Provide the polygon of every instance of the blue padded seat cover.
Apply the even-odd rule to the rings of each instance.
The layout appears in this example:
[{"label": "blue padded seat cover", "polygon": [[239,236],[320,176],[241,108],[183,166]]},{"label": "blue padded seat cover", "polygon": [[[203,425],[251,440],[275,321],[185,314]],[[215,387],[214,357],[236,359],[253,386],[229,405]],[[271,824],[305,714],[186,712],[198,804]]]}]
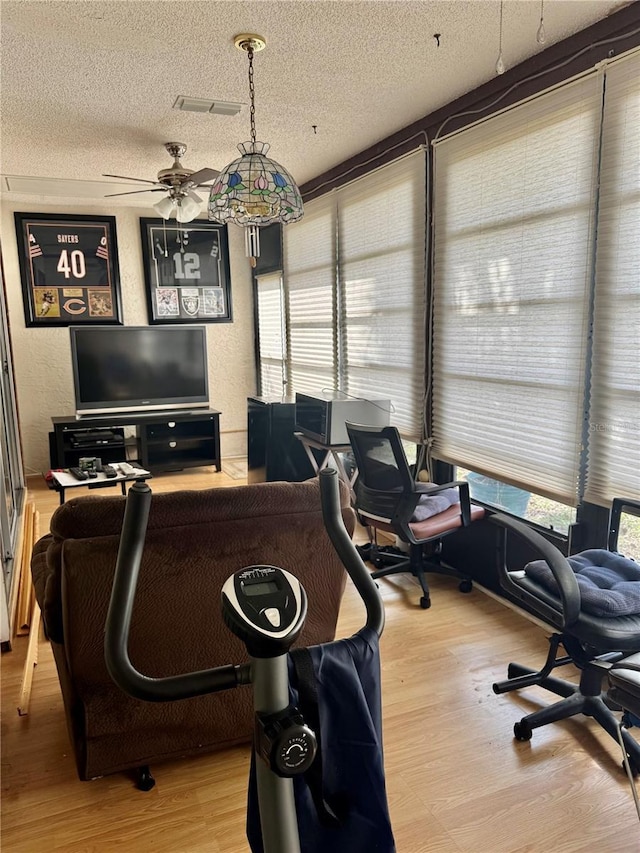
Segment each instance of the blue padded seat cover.
[{"label": "blue padded seat cover", "polygon": [[[640,614],[640,566],[635,561],[620,554],[603,549],[590,549],[567,558],[569,564],[573,570],[580,588],[582,608],[586,612],[599,617],[616,617]],[[554,593],[558,593],[558,587],[550,568],[544,560],[530,562],[525,568],[526,574]]]},{"label": "blue padded seat cover", "polygon": [[[319,815],[305,774],[294,778],[294,790],[301,848],[304,853],[395,853],[395,845],[388,811],[383,762],[379,647],[376,632],[365,628],[351,638],[309,647],[316,683],[322,763],[322,795],[329,805],[339,804],[343,820],[340,826],[326,825]],[[252,757],[248,796],[247,835],[252,853],[263,853],[255,777],[255,752]],[[290,698],[293,704],[299,704],[296,669],[289,658]]]}]

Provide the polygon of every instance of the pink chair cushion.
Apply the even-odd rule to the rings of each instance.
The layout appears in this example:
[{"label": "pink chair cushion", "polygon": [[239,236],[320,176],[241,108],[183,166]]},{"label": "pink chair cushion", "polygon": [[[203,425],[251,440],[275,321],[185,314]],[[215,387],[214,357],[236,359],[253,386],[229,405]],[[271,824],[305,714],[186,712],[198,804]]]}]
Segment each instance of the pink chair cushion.
[{"label": "pink chair cushion", "polygon": [[[413,522],[408,525],[416,539],[428,539],[436,537],[446,532],[462,526],[462,520],[460,510],[460,504],[456,503],[444,511],[421,522]],[[474,521],[483,518],[485,514],[484,508],[471,504],[471,520]]]}]

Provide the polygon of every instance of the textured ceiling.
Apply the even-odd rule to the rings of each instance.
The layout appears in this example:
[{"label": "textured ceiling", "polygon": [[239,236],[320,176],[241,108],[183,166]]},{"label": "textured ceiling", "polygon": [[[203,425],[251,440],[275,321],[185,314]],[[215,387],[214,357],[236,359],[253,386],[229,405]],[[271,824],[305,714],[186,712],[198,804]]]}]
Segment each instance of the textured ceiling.
[{"label": "textured ceiling", "polygon": [[[249,137],[247,57],[234,48],[233,35],[252,31],[266,37],[267,49],[255,56],[256,122],[258,139],[271,143],[271,156],[285,166],[301,184],[494,76],[499,42],[500,3],[490,0],[423,2],[348,2],[344,0],[294,0],[290,2],[223,2],[219,0],[120,0],[114,3],[97,0],[0,0],[1,49],[1,174],[100,182],[103,172],[154,180],[158,170],[171,165],[162,143],[180,140],[188,145],[184,166],[221,168],[237,156],[235,145]],[[541,7],[539,0],[505,0],[503,7],[503,56],[507,68],[544,49],[535,42]],[[602,0],[544,0],[546,47],[608,15],[625,3]],[[172,109],[178,95],[241,102],[245,105],[237,116],[188,113]],[[114,205],[158,200],[156,195],[113,199]],[[3,191],[3,199],[21,201],[22,195]],[[93,191],[102,196],[100,184]]]}]

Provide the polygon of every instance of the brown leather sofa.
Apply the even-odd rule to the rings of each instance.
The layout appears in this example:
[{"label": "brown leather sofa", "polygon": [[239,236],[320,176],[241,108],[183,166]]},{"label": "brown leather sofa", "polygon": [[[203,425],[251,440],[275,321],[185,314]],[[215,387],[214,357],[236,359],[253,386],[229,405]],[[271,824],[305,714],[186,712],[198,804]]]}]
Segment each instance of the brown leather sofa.
[{"label": "brown leather sofa", "polygon": [[[265,483],[199,491],[181,491],[153,495],[128,648],[133,665],[147,676],[161,677],[248,660],[243,644],[222,624],[219,590],[229,574],[249,565],[270,564],[287,569],[298,577],[309,595],[308,618],[297,645],[310,645],[333,640],[346,574],[326,534],[322,518],[318,479],[297,483]],[[31,566],[36,595],[55,658],[79,777],[85,780],[178,757],[215,750],[251,740],[252,722],[251,687],[241,687],[221,693],[168,703],[147,703],[128,697],[111,681],[105,665],[103,648],[105,624],[126,498],[85,496],[68,501],[54,512],[50,532],[35,544]],[[346,488],[341,484],[341,503],[347,531],[352,534],[355,523]]]}]

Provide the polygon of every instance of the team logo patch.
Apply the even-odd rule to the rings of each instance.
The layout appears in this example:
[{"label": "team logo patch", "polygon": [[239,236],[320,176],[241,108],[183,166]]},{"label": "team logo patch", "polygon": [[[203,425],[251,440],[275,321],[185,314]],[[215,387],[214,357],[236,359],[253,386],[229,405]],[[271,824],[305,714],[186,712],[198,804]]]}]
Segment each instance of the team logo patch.
[{"label": "team logo patch", "polygon": [[190,316],[196,316],[198,313],[200,305],[200,300],[198,295],[190,295],[184,296],[181,297],[182,306],[185,313]]}]

